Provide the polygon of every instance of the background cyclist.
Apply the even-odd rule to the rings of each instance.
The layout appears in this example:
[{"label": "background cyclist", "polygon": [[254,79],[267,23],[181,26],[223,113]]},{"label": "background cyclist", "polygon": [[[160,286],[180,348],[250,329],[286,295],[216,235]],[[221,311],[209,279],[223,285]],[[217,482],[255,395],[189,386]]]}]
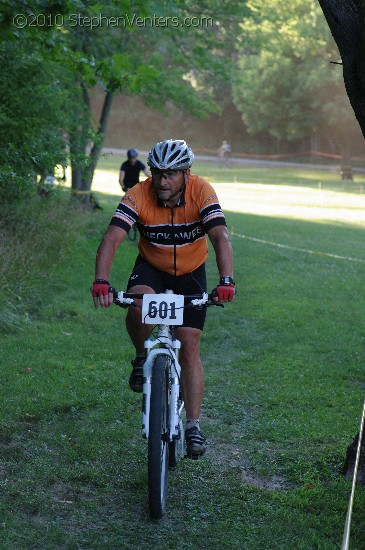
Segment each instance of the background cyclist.
[{"label": "background cyclist", "polygon": [[229,163],[231,155],[231,147],[229,143],[225,140],[224,139],[221,146],[218,150],[218,156],[220,160],[220,166],[222,166],[223,165],[226,169],[229,165]]},{"label": "background cyclist", "polygon": [[119,176],[119,182],[121,186],[123,191],[127,191],[139,182],[140,174],[141,170],[149,178],[150,174],[146,167],[138,158],[138,151],[134,148],[130,148],[132,149],[128,149],[127,154],[128,159],[121,165]]},{"label": "background cyclist", "polygon": [[[127,286],[129,293],[161,293],[168,287],[178,294],[196,294],[206,291],[205,263],[208,253],[206,234],[214,248],[220,280],[216,288],[219,301],[229,301],[233,299],[235,290],[232,274],[233,266],[232,251],[224,215],[220,207],[216,193],[210,184],[199,176],[191,174],[190,170],[194,157],[192,150],[183,140],[168,140],[156,144],[149,153],[148,162],[152,176],[140,184],[135,185],[121,200],[98,249],[96,261],[96,276],[92,290],[95,306],[109,307],[113,302],[113,295],[110,291],[109,276],[115,253],[135,222],[140,233],[139,253]],[[188,455],[199,456],[205,452],[205,438],[201,431],[199,422],[204,388],[204,374],[200,356],[200,342],[205,320],[206,311],[186,308],[183,325],[176,328],[176,336],[182,343],[180,361],[182,369],[181,382],[187,417],[186,440]],[[141,311],[137,308],[129,308],[126,320],[126,327],[136,350],[136,357],[132,362],[133,368],[129,382],[133,391],[141,392],[143,387],[144,342],[152,328],[141,323]]]}]

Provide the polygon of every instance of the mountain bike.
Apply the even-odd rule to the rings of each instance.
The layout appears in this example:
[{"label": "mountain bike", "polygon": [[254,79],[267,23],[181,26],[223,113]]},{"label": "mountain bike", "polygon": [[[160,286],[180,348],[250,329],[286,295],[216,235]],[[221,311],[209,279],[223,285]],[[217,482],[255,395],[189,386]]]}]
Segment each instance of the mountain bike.
[{"label": "mountain bike", "polygon": [[[181,344],[174,334],[175,326],[182,325],[184,308],[189,307],[201,308],[216,305],[224,307],[221,302],[212,301],[212,294],[204,293],[200,295],[177,295],[168,289],[162,294],[135,294],[120,292],[114,292],[114,303],[123,307],[142,307],[142,322],[156,327],[145,342],[146,359],[143,369],[142,428],[142,436],[148,441],[148,489],[150,516],[159,520],[165,512],[166,504],[169,467],[175,467],[180,459],[185,457],[185,442],[182,417],[184,406],[180,383],[181,377],[181,367],[179,363],[179,352]],[[143,299],[142,306],[135,304],[136,299]]]}]

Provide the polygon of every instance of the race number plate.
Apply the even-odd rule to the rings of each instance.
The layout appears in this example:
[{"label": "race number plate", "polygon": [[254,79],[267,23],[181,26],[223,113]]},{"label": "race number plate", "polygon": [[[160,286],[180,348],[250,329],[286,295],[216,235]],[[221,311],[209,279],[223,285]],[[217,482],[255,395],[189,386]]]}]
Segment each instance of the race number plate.
[{"label": "race number plate", "polygon": [[163,294],[145,294],[143,298],[142,311],[142,322],[148,324],[159,324],[182,325],[183,321],[184,303],[184,295],[168,294]]}]

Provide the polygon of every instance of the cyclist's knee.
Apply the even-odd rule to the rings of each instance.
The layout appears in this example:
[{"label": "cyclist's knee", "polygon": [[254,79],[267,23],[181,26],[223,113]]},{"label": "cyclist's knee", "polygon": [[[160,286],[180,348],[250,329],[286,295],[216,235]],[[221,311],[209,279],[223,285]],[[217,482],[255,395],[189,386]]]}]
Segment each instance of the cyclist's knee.
[{"label": "cyclist's knee", "polygon": [[[127,318],[130,321],[141,323],[141,313],[142,299],[135,299],[134,304],[138,307],[131,307],[128,309]],[[128,288],[128,293],[133,294],[154,294],[155,292],[151,287],[144,285],[135,285],[135,286]]]},{"label": "cyclist's knee", "polygon": [[200,346],[201,332],[199,329],[187,327],[180,327],[176,330],[176,334],[181,343],[181,352],[184,357],[189,357],[191,360],[195,359],[199,359],[200,355]]}]

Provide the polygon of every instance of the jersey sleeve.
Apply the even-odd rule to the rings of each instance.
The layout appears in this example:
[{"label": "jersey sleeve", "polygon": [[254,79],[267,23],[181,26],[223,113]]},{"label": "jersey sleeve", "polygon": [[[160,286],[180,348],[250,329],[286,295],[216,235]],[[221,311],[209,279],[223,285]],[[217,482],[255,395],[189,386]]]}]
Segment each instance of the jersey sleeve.
[{"label": "jersey sleeve", "polygon": [[201,196],[201,204],[200,211],[202,222],[205,232],[207,232],[214,227],[220,225],[226,225],[226,222],[224,214],[220,206],[217,194],[211,185],[206,182],[205,183]]},{"label": "jersey sleeve", "polygon": [[138,207],[136,197],[132,191],[129,191],[123,198],[120,202],[111,220],[110,225],[116,226],[121,228],[128,232],[138,219]]}]

